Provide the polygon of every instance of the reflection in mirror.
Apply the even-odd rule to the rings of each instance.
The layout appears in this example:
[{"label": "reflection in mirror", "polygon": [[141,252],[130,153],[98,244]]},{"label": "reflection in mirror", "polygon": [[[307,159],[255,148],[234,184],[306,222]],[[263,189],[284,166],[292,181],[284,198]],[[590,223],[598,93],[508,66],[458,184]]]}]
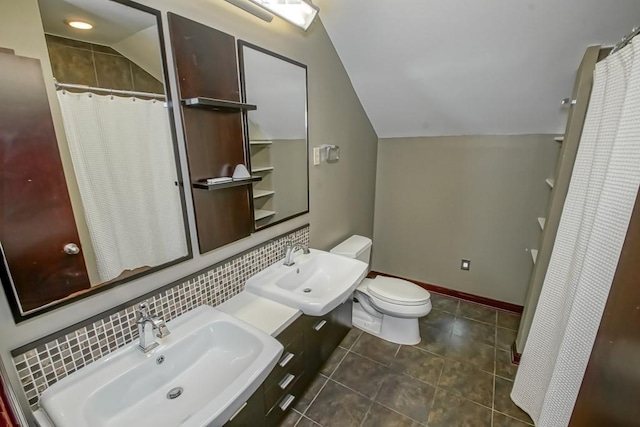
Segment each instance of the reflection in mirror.
[{"label": "reflection in mirror", "polygon": [[266,227],[308,212],[308,159],[307,136],[307,71],[306,66],[248,43],[239,41],[244,101],[258,106],[257,110],[247,112],[247,123],[251,171],[253,175],[262,175],[263,181],[253,184],[253,198],[255,225],[256,229]]},{"label": "reflection in mirror", "polygon": [[[54,81],[45,84],[55,86],[62,118],[53,113],[68,192],[79,237],[79,253],[84,259],[88,282],[67,290],[65,295],[44,292],[43,288],[52,285],[43,280],[33,281],[32,298],[24,284],[13,283],[21,315],[28,315],[56,303],[122,282],[176,263],[191,255],[171,115],[165,89],[164,57],[162,52],[159,12],[127,1],[93,0],[38,0]],[[73,19],[91,24],[93,29],[81,30],[67,25]],[[13,273],[8,248],[4,244],[9,273]]]}]

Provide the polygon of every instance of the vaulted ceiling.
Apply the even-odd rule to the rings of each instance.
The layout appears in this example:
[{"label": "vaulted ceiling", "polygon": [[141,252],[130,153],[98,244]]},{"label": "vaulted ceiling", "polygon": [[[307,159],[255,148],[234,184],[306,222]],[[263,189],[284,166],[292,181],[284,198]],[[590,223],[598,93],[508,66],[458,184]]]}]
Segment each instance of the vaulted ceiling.
[{"label": "vaulted ceiling", "polygon": [[560,106],[561,99],[571,95],[575,73],[587,45],[612,45],[640,23],[640,0],[396,0],[314,0],[321,7],[321,18],[350,77],[356,91],[379,137],[451,135],[563,133],[567,111]]}]

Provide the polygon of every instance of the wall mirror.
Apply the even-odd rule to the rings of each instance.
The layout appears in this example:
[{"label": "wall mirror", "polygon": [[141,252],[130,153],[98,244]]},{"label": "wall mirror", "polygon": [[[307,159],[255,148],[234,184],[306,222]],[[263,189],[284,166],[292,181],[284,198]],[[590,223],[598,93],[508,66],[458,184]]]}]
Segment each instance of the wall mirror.
[{"label": "wall mirror", "polygon": [[264,228],[305,213],[309,212],[308,183],[307,81],[307,69],[305,65],[246,42],[238,41],[243,98],[245,102],[257,105],[257,110],[247,112],[245,129],[252,175],[262,175],[262,181],[253,184],[252,195],[255,225],[255,229]]},{"label": "wall mirror", "polygon": [[[79,241],[67,241],[57,234],[63,227],[58,224],[58,210],[49,216],[45,213],[49,206],[42,200],[26,200],[29,194],[13,195],[27,215],[13,216],[5,210],[3,217],[2,248],[4,257],[3,284],[16,320],[20,321],[67,303],[192,258],[166,69],[160,12],[126,0],[24,0],[38,3],[42,26],[25,29],[25,36],[42,38],[43,29],[46,42],[39,62],[50,61],[53,77],[44,71],[44,85],[55,90],[55,98],[49,97],[57,139],[63,173],[63,197],[70,201],[72,212],[69,216]],[[8,173],[3,172],[4,189],[13,188]],[[10,144],[2,140],[5,158],[12,156]],[[75,29],[72,22],[88,23],[91,29]],[[13,165],[14,174],[27,174]],[[33,163],[25,162],[23,168],[34,168]],[[5,84],[3,96],[10,91]],[[7,66],[7,71],[15,73],[15,69]],[[5,121],[3,128],[13,126]],[[68,259],[78,260],[73,266]],[[52,221],[41,227],[43,221]]]}]

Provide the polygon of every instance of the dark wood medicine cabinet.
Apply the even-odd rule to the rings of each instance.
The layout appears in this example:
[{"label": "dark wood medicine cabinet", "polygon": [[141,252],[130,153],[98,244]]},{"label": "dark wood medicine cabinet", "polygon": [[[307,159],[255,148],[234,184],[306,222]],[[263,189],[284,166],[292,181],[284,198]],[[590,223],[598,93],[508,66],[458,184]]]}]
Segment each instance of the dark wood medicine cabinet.
[{"label": "dark wood medicine cabinet", "polygon": [[[187,156],[200,253],[205,253],[243,238],[260,229],[274,225],[309,212],[308,184],[307,78],[305,65],[241,40],[236,51],[236,40],[233,36],[172,13],[168,13],[171,44],[178,84]],[[263,127],[282,128],[282,123],[297,122],[296,133],[269,134],[270,140],[255,140],[249,131],[251,118],[261,117],[260,112],[272,120]],[[282,96],[288,96],[287,102],[293,102],[291,91],[281,90],[294,85],[298,107],[293,116],[279,113],[282,107]],[[243,165],[251,175],[244,179],[209,184],[206,179],[231,177],[237,165]],[[249,72],[270,76],[279,81],[260,80],[253,82],[252,88],[261,87],[261,97],[246,89]],[[247,64],[247,49],[263,56],[263,62]],[[287,80],[292,73],[282,66],[294,68],[297,79]],[[275,167],[268,161],[271,152],[271,160],[277,160],[282,167]],[[270,61],[277,63],[269,70]],[[274,119],[281,126],[273,126]],[[245,100],[253,97],[253,102]]]},{"label": "dark wood medicine cabinet", "polygon": [[173,54],[181,101],[181,107],[199,247],[202,254],[248,236],[254,231],[250,199],[250,184],[261,178],[255,177],[248,179],[217,184],[206,184],[208,178],[231,177],[237,165],[247,166],[247,156],[243,136],[243,111],[255,109],[254,105],[240,103],[235,37],[170,12],[168,17]]}]

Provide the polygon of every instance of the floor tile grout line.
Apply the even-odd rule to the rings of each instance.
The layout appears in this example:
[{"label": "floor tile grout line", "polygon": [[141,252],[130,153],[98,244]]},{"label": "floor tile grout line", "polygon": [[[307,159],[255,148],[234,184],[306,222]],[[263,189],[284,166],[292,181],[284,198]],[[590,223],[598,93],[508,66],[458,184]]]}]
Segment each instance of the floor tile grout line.
[{"label": "floor tile grout line", "polygon": [[436,382],[433,399],[432,398],[431,404],[429,410],[429,414],[427,417],[427,425],[428,423],[429,415],[431,414],[431,410],[432,410],[435,403],[436,397],[439,389],[440,381],[444,370],[445,362],[444,358],[443,361],[438,378]]},{"label": "floor tile grout line", "polygon": [[383,403],[373,400],[372,402],[381,406],[386,409],[391,411],[401,416],[418,423],[421,425],[426,426],[427,424],[420,421],[408,415],[402,413],[397,410],[390,407]]},{"label": "floor tile grout line", "polygon": [[[435,353],[429,351],[416,346],[412,346],[412,347],[429,354],[443,359],[445,361],[447,360],[468,365],[480,371],[488,374],[493,375],[493,373],[483,369],[476,365],[466,360],[468,359],[462,360],[455,359],[444,355],[442,355]],[[494,373],[495,371],[495,353],[494,355]],[[367,356],[362,356],[365,357]],[[368,359],[371,360],[373,359]]]},{"label": "floor tile grout line", "polygon": [[[312,406],[316,399],[325,387],[329,380],[331,380],[330,377],[326,377],[326,379],[324,383],[320,388],[308,405],[304,409],[302,413],[303,416],[305,416],[309,408]],[[316,421],[309,417],[308,418],[315,422]]]},{"label": "floor tile grout line", "polygon": [[361,426],[359,427],[363,427],[364,423],[367,418],[368,414],[369,414],[374,403],[374,401],[370,399],[369,400],[369,405],[366,412],[359,425]]},{"label": "floor tile grout line", "polygon": [[[497,343],[498,327],[496,326],[494,334],[495,334],[496,347],[494,349],[494,374],[492,379],[493,381],[492,406],[491,407],[492,411],[491,416],[491,427],[493,427],[494,423],[495,406],[496,392],[496,384],[497,362]],[[496,321],[497,319],[497,312],[496,314]]]},{"label": "floor tile grout line", "polygon": [[[521,317],[522,313],[521,312],[513,311],[503,308],[499,308],[494,306],[472,301],[465,299],[459,298],[451,295],[430,290],[429,292],[436,295],[447,298],[445,299],[455,300],[458,305],[463,302],[484,307],[494,310],[498,312],[501,312]],[[445,311],[447,310],[439,309],[438,310]],[[436,306],[432,308],[437,309]]]},{"label": "floor tile grout line", "polygon": [[344,355],[342,357],[338,362],[334,368],[331,372],[331,373],[327,375],[328,379],[329,377],[330,379],[340,366],[341,364],[349,353],[349,350],[346,350]]},{"label": "floor tile grout line", "polygon": [[534,426],[534,424],[532,424],[526,421],[524,421],[511,415],[504,413],[500,411],[494,410],[494,412],[509,418],[523,423],[529,426]]},{"label": "floor tile grout line", "polygon": [[[328,379],[330,380],[341,386],[346,388],[351,391],[359,395],[360,396],[373,401],[373,399],[372,399],[361,392],[356,390],[351,387],[336,380],[331,378]],[[377,393],[380,391],[378,389],[378,391],[376,394],[377,397]]]},{"label": "floor tile grout line", "polygon": [[356,351],[352,350],[349,351],[356,355],[357,355],[366,359],[377,364],[378,364],[387,368],[390,368],[390,363],[389,365],[385,365],[385,364],[381,362],[371,358]]},{"label": "floor tile grout line", "polygon": [[295,427],[299,424],[303,417],[303,414],[298,411],[294,408],[291,409],[291,410],[299,415],[299,417],[294,426]]}]

